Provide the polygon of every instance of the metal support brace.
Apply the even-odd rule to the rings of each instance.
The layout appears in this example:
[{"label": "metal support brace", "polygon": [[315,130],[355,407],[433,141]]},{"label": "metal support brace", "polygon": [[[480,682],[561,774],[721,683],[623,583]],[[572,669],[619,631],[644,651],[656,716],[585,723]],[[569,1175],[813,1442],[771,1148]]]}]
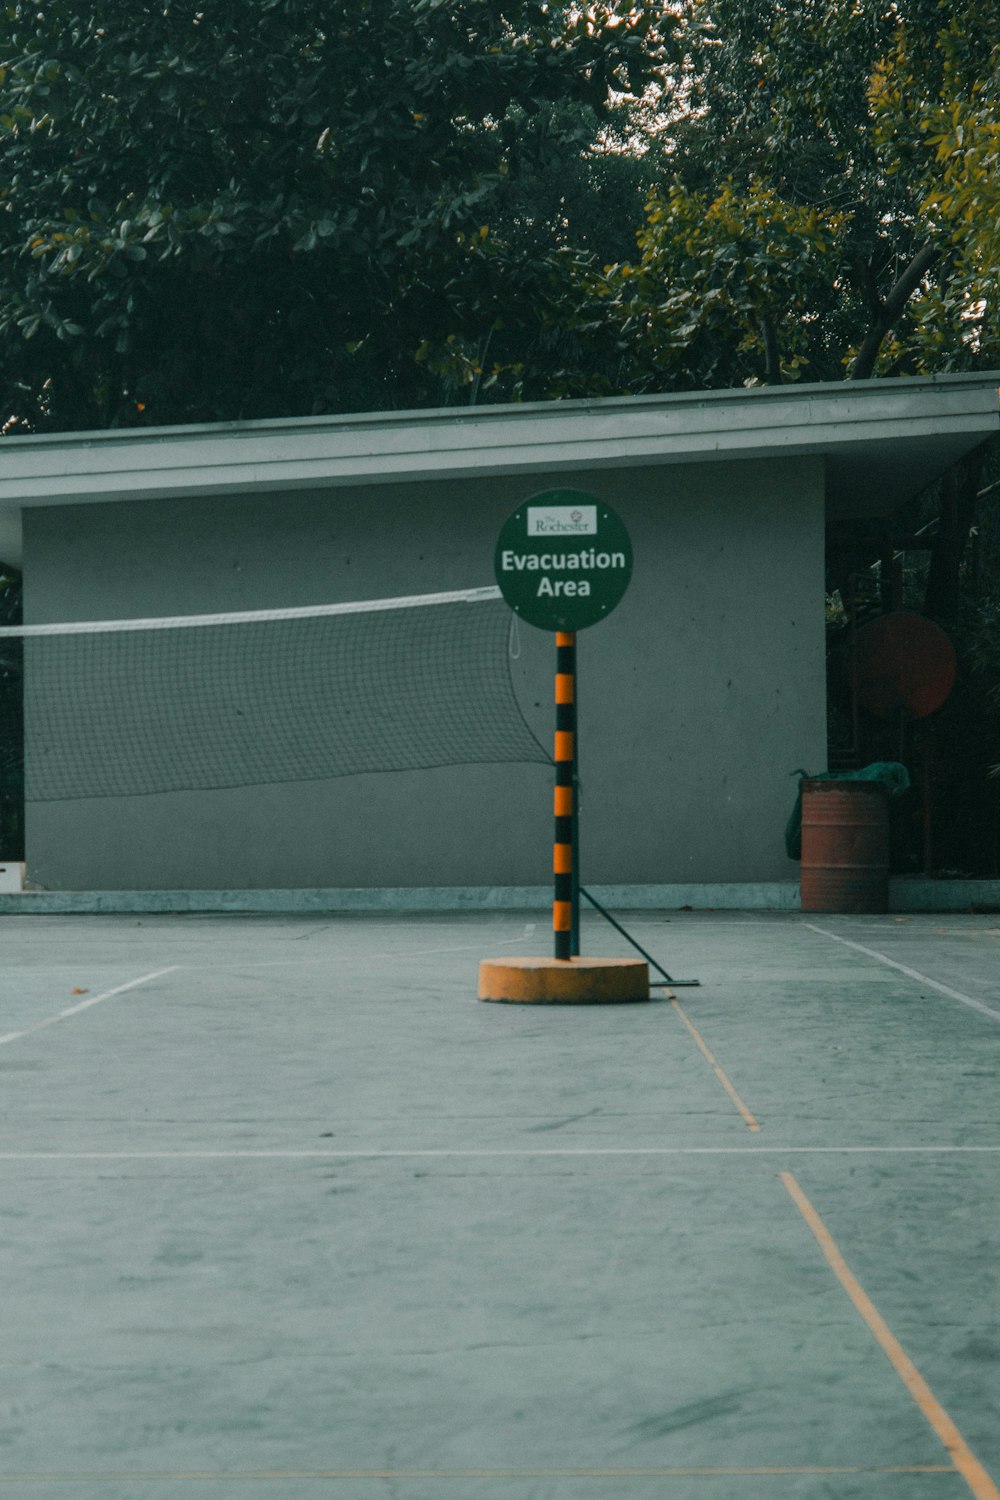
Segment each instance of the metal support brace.
[{"label": "metal support brace", "polygon": [[652,966],[663,977],[663,981],[651,981],[651,985],[656,986],[664,984],[680,987],[698,987],[701,982],[697,979],[673,979],[666,971],[596,899],[581,885],[579,889],[581,894]]}]

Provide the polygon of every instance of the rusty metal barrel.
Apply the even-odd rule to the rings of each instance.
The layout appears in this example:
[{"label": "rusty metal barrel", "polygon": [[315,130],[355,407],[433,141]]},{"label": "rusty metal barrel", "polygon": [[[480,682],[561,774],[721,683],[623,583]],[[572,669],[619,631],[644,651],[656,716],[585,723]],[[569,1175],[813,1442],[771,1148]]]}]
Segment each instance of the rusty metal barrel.
[{"label": "rusty metal barrel", "polygon": [[801,783],[802,799],[801,905],[803,911],[845,913],[885,913],[888,909],[889,859],[888,789],[881,781],[806,779]]}]

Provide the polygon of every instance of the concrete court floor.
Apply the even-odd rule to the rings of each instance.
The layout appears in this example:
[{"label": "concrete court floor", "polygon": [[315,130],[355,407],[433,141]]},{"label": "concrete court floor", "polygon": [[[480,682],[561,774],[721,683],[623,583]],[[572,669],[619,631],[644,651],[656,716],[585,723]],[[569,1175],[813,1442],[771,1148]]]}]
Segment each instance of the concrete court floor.
[{"label": "concrete court floor", "polygon": [[[6,917],[0,998],[0,1254],[3,1268],[0,1493],[32,1500],[369,1500],[956,1500],[1000,1497],[1000,980],[1000,917],[839,918],[737,913],[634,913],[633,932],[674,975],[703,981],[647,1005],[566,1008],[487,1005],[474,1000],[479,958],[549,950],[545,913],[420,917]],[[624,941],[595,917],[584,925],[585,952],[625,954]]]}]

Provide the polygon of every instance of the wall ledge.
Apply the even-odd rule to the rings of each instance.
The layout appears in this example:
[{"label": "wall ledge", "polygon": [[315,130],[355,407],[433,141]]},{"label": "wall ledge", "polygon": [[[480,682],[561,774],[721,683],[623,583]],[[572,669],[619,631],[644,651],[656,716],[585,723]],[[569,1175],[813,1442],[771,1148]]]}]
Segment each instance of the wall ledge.
[{"label": "wall ledge", "polygon": [[[360,913],[535,911],[547,917],[552,895],[548,887],[327,888],[247,890],[27,891],[0,894],[0,914],[116,914],[259,913],[263,914]],[[799,911],[799,887],[796,881],[673,885],[594,885],[591,892],[602,904],[616,910],[709,911]],[[1000,911],[1000,880],[936,880],[901,877],[890,882],[890,911],[898,913]]]}]

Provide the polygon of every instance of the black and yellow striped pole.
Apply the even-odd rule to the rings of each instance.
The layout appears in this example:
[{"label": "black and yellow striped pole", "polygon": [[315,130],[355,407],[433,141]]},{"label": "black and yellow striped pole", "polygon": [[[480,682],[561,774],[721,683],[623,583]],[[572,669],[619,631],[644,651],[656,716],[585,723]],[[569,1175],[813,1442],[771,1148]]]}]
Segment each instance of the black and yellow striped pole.
[{"label": "black and yellow striped pole", "polygon": [[533,495],[508,517],[498,537],[493,561],[500,595],[525,623],[556,634],[557,660],[555,683],[556,723],[555,735],[553,957],[521,955],[480,962],[478,998],[502,1003],[586,1004],[650,1000],[648,960],[580,956],[580,895],[596,904],[579,883],[579,799],[577,632],[605,619],[623,596],[632,572],[632,549],[626,528],[608,505],[594,496],[566,488]]},{"label": "black and yellow striped pole", "polygon": [[576,843],[576,632],[556,632],[557,668],[555,681],[556,725],[554,754],[555,768],[554,812],[555,816],[553,925],[555,946],[554,955],[557,960],[570,960],[578,946],[578,894],[575,865]]}]

